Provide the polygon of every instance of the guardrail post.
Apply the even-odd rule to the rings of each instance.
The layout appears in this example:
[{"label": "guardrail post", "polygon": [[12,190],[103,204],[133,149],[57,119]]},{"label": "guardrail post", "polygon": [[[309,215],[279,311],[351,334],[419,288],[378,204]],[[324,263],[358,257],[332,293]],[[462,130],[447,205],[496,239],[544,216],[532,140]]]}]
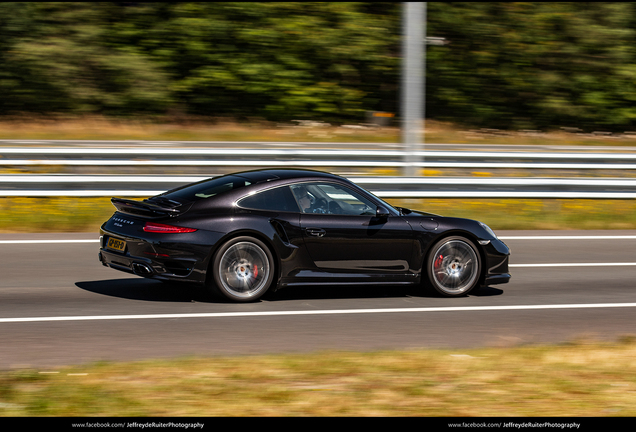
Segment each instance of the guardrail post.
[{"label": "guardrail post", "polygon": [[401,128],[402,142],[405,150],[403,176],[413,177],[417,176],[419,171],[418,166],[419,158],[417,154],[422,143],[424,124],[424,94],[425,46],[424,42],[426,21],[426,2],[404,2],[403,7],[402,68],[401,104],[402,102],[401,115],[402,123]]}]

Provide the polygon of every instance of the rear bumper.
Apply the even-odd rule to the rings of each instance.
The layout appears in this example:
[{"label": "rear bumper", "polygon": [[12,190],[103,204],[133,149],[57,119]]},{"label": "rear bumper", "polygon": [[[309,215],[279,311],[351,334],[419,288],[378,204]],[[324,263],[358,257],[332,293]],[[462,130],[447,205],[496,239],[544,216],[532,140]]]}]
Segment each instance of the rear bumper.
[{"label": "rear bumper", "polygon": [[198,282],[203,283],[194,271],[196,262],[189,260],[173,260],[166,262],[161,262],[150,259],[131,256],[127,256],[105,250],[100,250],[98,258],[102,265],[121,271],[143,277],[164,280],[174,280]]},{"label": "rear bumper", "polygon": [[[211,246],[206,240],[210,240],[205,232],[198,232],[197,239],[184,233],[175,236],[165,235],[160,235],[160,239],[145,239],[123,235],[102,229],[98,259],[103,265],[124,272],[147,278],[201,283],[205,283],[206,274]],[[121,251],[113,250],[107,247],[108,241],[111,237],[125,242],[125,249]]]}]

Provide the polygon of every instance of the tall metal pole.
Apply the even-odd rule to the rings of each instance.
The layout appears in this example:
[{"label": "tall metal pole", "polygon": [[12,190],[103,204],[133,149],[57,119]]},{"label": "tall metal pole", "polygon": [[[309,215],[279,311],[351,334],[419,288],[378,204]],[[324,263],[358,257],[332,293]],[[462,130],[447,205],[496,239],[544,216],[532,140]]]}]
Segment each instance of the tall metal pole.
[{"label": "tall metal pole", "polygon": [[417,176],[420,170],[415,164],[419,162],[419,158],[415,153],[421,150],[423,141],[425,94],[425,56],[426,14],[426,2],[405,2],[403,5],[402,69],[401,102],[401,110],[402,126],[401,131],[403,147],[405,151],[403,176]]}]

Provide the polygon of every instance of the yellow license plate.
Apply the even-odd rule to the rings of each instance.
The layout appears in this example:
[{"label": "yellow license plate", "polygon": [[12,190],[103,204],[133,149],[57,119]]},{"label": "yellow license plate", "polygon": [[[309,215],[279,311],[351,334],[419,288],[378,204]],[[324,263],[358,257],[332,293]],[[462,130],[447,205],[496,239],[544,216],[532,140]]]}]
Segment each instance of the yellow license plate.
[{"label": "yellow license plate", "polygon": [[126,242],[125,241],[114,238],[109,238],[106,246],[109,250],[110,249],[122,252],[124,251],[126,246]]}]

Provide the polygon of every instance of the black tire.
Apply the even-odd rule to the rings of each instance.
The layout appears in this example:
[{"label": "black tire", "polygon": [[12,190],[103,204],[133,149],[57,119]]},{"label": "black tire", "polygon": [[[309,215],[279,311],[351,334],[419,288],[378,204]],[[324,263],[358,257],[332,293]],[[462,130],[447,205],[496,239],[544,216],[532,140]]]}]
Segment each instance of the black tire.
[{"label": "black tire", "polygon": [[265,294],[270,287],[274,278],[275,271],[273,255],[267,246],[258,239],[246,236],[231,239],[224,243],[214,255],[211,268],[213,285],[211,287],[228,299],[237,302],[248,302],[257,300]]},{"label": "black tire", "polygon": [[464,237],[458,236],[444,238],[437,242],[431,249],[426,261],[427,284],[440,294],[447,297],[458,297],[466,295],[478,286],[481,273],[481,260],[479,252],[473,242]]}]

